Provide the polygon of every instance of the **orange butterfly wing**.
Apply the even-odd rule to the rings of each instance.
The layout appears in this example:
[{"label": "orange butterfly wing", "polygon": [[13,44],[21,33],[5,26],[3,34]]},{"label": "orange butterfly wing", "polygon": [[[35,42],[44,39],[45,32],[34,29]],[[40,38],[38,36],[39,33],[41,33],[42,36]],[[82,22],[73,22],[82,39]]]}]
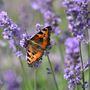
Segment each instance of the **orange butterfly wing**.
[{"label": "orange butterfly wing", "polygon": [[27,60],[29,65],[33,64],[35,62],[40,59],[44,52],[44,51],[50,43],[50,35],[51,27],[50,26],[43,29],[38,33],[31,38],[30,41],[31,41],[35,44],[28,44],[27,53]]}]

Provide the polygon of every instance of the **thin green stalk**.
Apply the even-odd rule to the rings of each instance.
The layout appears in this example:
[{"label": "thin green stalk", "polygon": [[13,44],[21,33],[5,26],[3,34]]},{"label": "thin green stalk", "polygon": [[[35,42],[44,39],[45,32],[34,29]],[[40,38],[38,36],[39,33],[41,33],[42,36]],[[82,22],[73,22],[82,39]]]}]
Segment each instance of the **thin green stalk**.
[{"label": "thin green stalk", "polygon": [[[90,44],[89,42],[87,48],[88,46],[88,63],[90,59]],[[90,65],[89,67],[89,79],[88,83],[89,81],[89,86],[88,90],[90,90]]]},{"label": "thin green stalk", "polygon": [[75,86],[73,89],[74,90],[76,90]]},{"label": "thin green stalk", "polygon": [[59,50],[60,56],[60,60],[61,58],[60,63],[62,63],[61,66],[61,71],[63,74],[63,67],[64,69],[63,64],[64,64],[63,60],[64,62],[64,57],[62,43],[61,45],[59,41],[57,40],[59,40],[55,35],[55,37],[57,41],[57,49]]},{"label": "thin green stalk", "polygon": [[[79,42],[80,54],[81,61],[82,73],[82,79],[84,85],[85,79],[84,72],[84,68],[82,56],[81,47],[81,42]],[[83,90],[85,90],[85,87],[83,87]]]},{"label": "thin green stalk", "polygon": [[[89,39],[90,39],[89,33],[89,29],[87,33],[88,37],[88,41],[89,41],[87,45],[88,53],[88,63],[90,59],[90,43]],[[89,81],[88,81],[89,83],[88,87],[89,86],[88,90],[90,90],[90,65],[89,68]]]},{"label": "thin green stalk", "polygon": [[34,90],[37,90],[37,83],[36,72],[36,68],[32,68],[34,69]]},{"label": "thin green stalk", "polygon": [[53,77],[55,84],[57,90],[59,90],[57,83],[55,76],[55,74],[50,60],[49,55],[47,55],[48,60],[50,67]]},{"label": "thin green stalk", "polygon": [[77,85],[75,90],[79,90],[79,87]]},{"label": "thin green stalk", "polygon": [[[61,71],[60,74],[62,72],[63,75],[65,73],[63,72],[64,70],[63,71],[64,67],[63,64],[64,66],[64,43],[60,43],[59,40],[60,39],[56,36],[53,36],[56,38],[57,44],[57,49],[59,50],[60,58]],[[66,86],[67,90],[68,90],[68,86],[67,85],[69,84],[66,84]],[[64,79],[64,78],[63,77],[63,79]]]},{"label": "thin green stalk", "polygon": [[[23,77],[25,83],[25,80],[29,80],[27,78],[27,76],[23,63],[21,59],[19,57],[19,59],[21,66],[23,73]],[[30,90],[31,88],[28,86],[30,86],[28,82],[26,83],[28,87],[26,87],[26,84],[25,86],[26,90]]]},{"label": "thin green stalk", "polygon": [[57,44],[58,47],[59,53],[60,51],[61,60],[63,61],[64,60],[64,56],[62,50],[63,52],[62,44],[60,44],[58,40],[60,40],[56,37],[55,37],[57,41],[58,46]]}]

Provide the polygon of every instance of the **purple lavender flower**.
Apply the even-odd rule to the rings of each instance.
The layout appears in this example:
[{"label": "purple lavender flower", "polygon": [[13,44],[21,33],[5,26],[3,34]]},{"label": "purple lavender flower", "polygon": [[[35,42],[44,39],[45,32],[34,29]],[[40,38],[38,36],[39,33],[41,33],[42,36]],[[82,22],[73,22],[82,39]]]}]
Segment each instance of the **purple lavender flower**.
[{"label": "purple lavender flower", "polygon": [[26,48],[28,44],[28,40],[30,40],[31,36],[25,33],[22,35],[22,40],[21,38],[20,43],[21,47],[24,47],[26,50]]},{"label": "purple lavender flower", "polygon": [[[60,65],[57,63],[55,63],[54,67],[54,71],[55,73],[59,73],[60,71]],[[51,69],[47,67],[46,70],[47,70],[47,74],[52,74],[52,73]]]},{"label": "purple lavender flower", "polygon": [[[18,53],[16,52],[20,50],[19,46],[21,45],[19,43],[22,36],[22,32],[18,26],[9,18],[6,12],[2,11],[1,13],[0,11],[0,27],[5,30],[3,31],[2,35],[3,33],[3,38],[8,40],[10,47],[11,49],[12,47],[12,50],[16,53]],[[19,56],[20,56],[20,55],[19,54]]]},{"label": "purple lavender flower", "polygon": [[83,83],[85,84],[82,85],[82,88],[87,88],[88,86],[88,82],[87,81]]},{"label": "purple lavender flower", "polygon": [[53,5],[51,4],[53,4],[53,0],[32,0],[32,1],[31,5],[34,10],[38,10],[42,15],[44,19],[45,26],[52,26],[52,30],[56,35],[60,34],[59,22],[61,21],[60,17],[56,15],[53,9]]},{"label": "purple lavender flower", "polygon": [[57,74],[60,70],[60,65],[56,63],[54,67],[54,70]]},{"label": "purple lavender flower", "polygon": [[8,71],[4,72],[3,77],[4,82],[7,88],[7,90],[20,90],[20,84],[21,80],[20,82],[19,78],[17,78],[17,76],[15,72],[11,70],[6,70]]},{"label": "purple lavender flower", "polygon": [[87,60],[89,61],[85,64],[84,69],[84,70],[88,70],[88,69],[90,66],[90,60]]},{"label": "purple lavender flower", "polygon": [[64,77],[67,81],[68,79],[68,87],[70,88],[74,88],[75,86],[80,84],[81,82],[79,81],[83,78],[81,78],[81,73],[80,58],[80,53],[79,55],[80,52],[79,47],[79,43],[77,39],[75,38],[68,38],[65,43],[66,49],[65,61],[63,62],[65,62]]},{"label": "purple lavender flower", "polygon": [[89,25],[88,20],[89,11],[88,10],[88,0],[64,0],[64,6],[66,10],[67,18],[69,26],[68,24],[69,31],[70,30],[73,34],[74,36],[81,40],[83,40],[85,36],[85,32],[88,28]]},{"label": "purple lavender flower", "polygon": [[52,74],[51,69],[47,67],[46,70],[47,70],[47,74]]}]

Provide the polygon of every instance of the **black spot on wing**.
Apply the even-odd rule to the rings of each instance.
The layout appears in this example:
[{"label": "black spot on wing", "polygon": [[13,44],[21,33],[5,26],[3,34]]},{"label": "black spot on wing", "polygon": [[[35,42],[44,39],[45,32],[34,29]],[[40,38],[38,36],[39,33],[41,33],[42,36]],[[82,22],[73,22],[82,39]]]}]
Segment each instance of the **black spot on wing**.
[{"label": "black spot on wing", "polygon": [[41,31],[37,34],[43,34],[43,32]]},{"label": "black spot on wing", "polygon": [[49,27],[46,27],[42,30],[47,31],[47,30],[50,31],[52,30],[51,26],[47,26]]},{"label": "black spot on wing", "polygon": [[53,27],[50,26],[46,27],[48,30],[52,30],[52,28]]},{"label": "black spot on wing", "polygon": [[46,28],[44,28],[43,31],[48,31],[48,29]]},{"label": "black spot on wing", "polygon": [[42,43],[43,42],[43,38],[41,38],[37,41],[40,43],[41,42]]},{"label": "black spot on wing", "polygon": [[30,63],[30,60],[27,58],[28,63]]},{"label": "black spot on wing", "polygon": [[26,51],[30,53],[30,50]]},{"label": "black spot on wing", "polygon": [[27,51],[27,57],[31,57],[29,53]]},{"label": "black spot on wing", "polygon": [[32,52],[32,55],[35,55],[35,52]]}]

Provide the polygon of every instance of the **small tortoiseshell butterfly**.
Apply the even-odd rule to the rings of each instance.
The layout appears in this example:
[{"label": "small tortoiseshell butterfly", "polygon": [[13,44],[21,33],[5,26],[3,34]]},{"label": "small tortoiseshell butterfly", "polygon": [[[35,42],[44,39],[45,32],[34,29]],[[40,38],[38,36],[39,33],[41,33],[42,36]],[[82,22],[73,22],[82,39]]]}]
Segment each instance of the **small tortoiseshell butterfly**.
[{"label": "small tortoiseshell butterfly", "polygon": [[43,55],[45,50],[46,50],[48,45],[50,45],[50,32],[52,28],[50,27],[52,26],[47,26],[49,27],[46,27],[41,30],[36,34],[30,38],[31,39],[27,41],[27,61],[30,66],[31,66],[36,62],[41,59],[42,55]]}]

